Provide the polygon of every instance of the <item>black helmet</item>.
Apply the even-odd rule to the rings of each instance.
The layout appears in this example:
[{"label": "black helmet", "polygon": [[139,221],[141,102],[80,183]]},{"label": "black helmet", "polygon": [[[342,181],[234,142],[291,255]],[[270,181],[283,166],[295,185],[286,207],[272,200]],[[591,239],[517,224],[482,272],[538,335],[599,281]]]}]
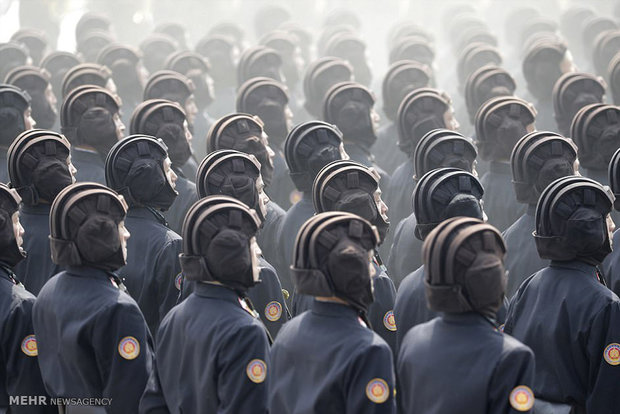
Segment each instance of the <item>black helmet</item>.
[{"label": "black helmet", "polygon": [[251,242],[260,227],[260,220],[254,211],[233,198],[219,195],[203,198],[195,203],[189,210],[185,218],[182,231],[183,243],[183,253],[179,256],[182,270],[186,279],[192,281],[216,281],[239,292],[244,292],[257,283],[254,277],[255,266],[252,251]]},{"label": "black helmet", "polygon": [[77,54],[83,57],[86,62],[95,62],[100,51],[115,41],[115,37],[108,32],[97,30],[95,31],[91,31],[82,38],[77,40],[76,49]]},{"label": "black helmet", "polygon": [[413,211],[416,218],[415,236],[420,240],[424,240],[432,230],[442,222],[450,218],[459,216],[475,218],[481,220],[485,219],[482,201],[484,190],[479,180],[469,172],[455,168],[437,168],[423,175],[418,182],[412,196]]},{"label": "black helmet", "polygon": [[88,85],[89,86],[97,86],[106,89],[112,76],[111,71],[106,67],[98,64],[90,63],[83,63],[72,67],[66,73],[63,79],[61,88],[63,97],[65,100],[71,91],[80,86]]},{"label": "black helmet", "polygon": [[281,71],[282,62],[282,58],[277,51],[268,47],[261,45],[248,48],[241,55],[237,68],[237,81],[239,86],[250,79],[256,77],[268,77],[280,82],[284,81]]},{"label": "black helmet", "polygon": [[562,134],[569,135],[570,125],[577,112],[586,105],[597,103],[602,103],[605,95],[606,84],[602,78],[586,73],[570,72],[561,76],[556,83],[552,91],[553,98],[554,116],[559,130]]},{"label": "black helmet", "polygon": [[390,64],[403,60],[411,60],[428,66],[432,66],[435,56],[435,50],[431,43],[428,39],[416,33],[400,38],[397,43],[394,43],[389,52],[389,60]]},{"label": "black helmet", "polygon": [[613,101],[616,104],[620,104],[620,52],[611,60],[607,70],[607,75],[609,80],[609,84]]},{"label": "black helmet", "polygon": [[11,187],[16,189],[25,204],[30,206],[39,204],[42,199],[50,204],[62,189],[73,183],[73,177],[67,164],[67,160],[70,154],[70,145],[68,140],[62,135],[52,131],[37,129],[22,132],[13,142],[7,152],[7,161],[9,177]]},{"label": "black helmet", "polygon": [[457,217],[442,222],[428,235],[423,245],[423,259],[425,266],[425,283],[427,304],[430,309],[436,312],[454,313],[477,312],[489,318],[495,318],[497,312],[503,303],[507,282],[504,266],[505,244],[500,232],[492,226],[474,218]]},{"label": "black helmet", "polygon": [[620,211],[620,148],[614,154],[609,164],[608,171],[610,187],[613,193],[616,198],[614,202],[614,208]]},{"label": "black helmet", "polygon": [[75,89],[66,97],[61,108],[61,131],[74,146],[89,145],[95,148],[104,157],[109,150],[118,140],[114,118],[120,109],[120,100],[106,89],[99,87],[85,85]]},{"label": "black helmet", "polygon": [[40,67],[47,70],[51,76],[50,82],[57,97],[62,96],[62,82],[67,72],[73,67],[82,63],[81,59],[73,53],[61,51],[55,51],[44,57],[40,64]]},{"label": "black helmet", "polygon": [[75,35],[77,42],[81,39],[87,34],[93,31],[97,31],[110,32],[111,28],[111,23],[110,19],[106,16],[97,13],[91,12],[87,12],[82,15],[77,23],[75,30]]},{"label": "black helmet", "polygon": [[258,117],[247,114],[239,113],[235,113],[221,118],[212,125],[207,135],[207,153],[222,149],[232,149],[254,155],[261,164],[261,174],[266,186],[269,186],[273,177],[273,172],[274,168],[272,158],[272,153],[263,130],[263,123]]},{"label": "black helmet", "polygon": [[168,210],[178,195],[166,175],[164,163],[168,155],[167,148],[163,141],[154,137],[145,135],[132,135],[116,143],[107,155],[105,163],[105,173],[107,185],[125,197],[130,206],[137,206],[152,207],[164,211]]},{"label": "black helmet", "polygon": [[142,96],[142,90],[144,86],[144,79],[140,76],[139,71],[143,70],[141,62],[142,56],[138,50],[128,45],[117,43],[113,43],[103,48],[99,53],[97,60],[99,64],[104,65],[111,70],[113,81],[117,85],[119,94],[125,99],[129,99],[132,101],[140,101]]},{"label": "black helmet", "polygon": [[611,157],[620,146],[620,107],[611,105],[601,104],[592,104],[584,107],[578,112],[573,119],[570,130],[570,135],[577,145],[579,149],[579,156],[580,164],[589,169],[596,170],[604,170],[609,164]]},{"label": "black helmet", "polygon": [[166,70],[161,70],[152,74],[149,78],[145,87],[143,96],[144,100],[155,99],[165,99],[176,102],[180,105],[184,107],[188,98],[194,94],[195,87],[191,79],[177,72]]},{"label": "black helmet", "polygon": [[127,211],[127,205],[124,199],[114,191],[100,184],[87,182],[73,184],[67,187],[60,192],[52,204],[50,215],[50,244],[53,262],[60,266],[89,266],[112,272],[126,265],[126,258],[122,246],[122,236],[119,232],[118,226],[125,218]]},{"label": "black helmet", "polygon": [[371,112],[373,109],[375,101],[375,96],[369,89],[359,83],[351,82],[342,82],[331,87],[325,95],[323,107],[323,120],[338,127],[343,134],[344,140],[354,143],[357,143],[364,147],[370,148],[377,138],[374,124]]},{"label": "black helmet", "polygon": [[297,189],[302,192],[310,191],[315,177],[324,166],[333,161],[342,159],[340,151],[342,144],[342,134],[336,126],[319,121],[310,121],[298,125],[289,132],[284,147],[284,153],[290,176]]},{"label": "black helmet", "polygon": [[185,25],[179,23],[171,22],[163,23],[155,27],[154,33],[160,33],[171,37],[176,41],[180,48],[187,49],[188,47],[187,40],[188,42],[188,35],[187,30]]},{"label": "black helmet", "polygon": [[26,129],[24,115],[26,110],[30,107],[31,101],[30,95],[26,92],[12,85],[0,84],[0,146],[8,147],[18,135]]},{"label": "black helmet", "polygon": [[561,66],[562,61],[567,57],[567,48],[565,44],[561,42],[543,38],[542,40],[536,41],[529,47],[523,60],[522,67],[523,74],[526,81],[527,87],[531,94],[538,99],[543,101],[550,100],[554,85],[563,73]]},{"label": "black helmet", "polygon": [[490,65],[480,68],[471,74],[465,84],[465,98],[467,110],[472,124],[475,122],[475,114],[482,104],[494,97],[503,96],[512,96],[516,88],[516,82],[509,73],[505,70],[496,66]]},{"label": "black helmet", "polygon": [[562,261],[566,261],[578,259],[596,265],[600,264],[612,249],[606,220],[608,215],[611,211],[615,198],[610,189],[593,180],[579,176],[572,176],[558,179],[548,186],[541,195],[536,208],[536,228],[534,235],[538,252],[541,258]]},{"label": "black helmet", "polygon": [[352,65],[354,72],[354,77],[357,82],[366,86],[370,86],[372,79],[372,72],[366,56],[366,43],[355,33],[344,32],[333,35],[329,40],[325,46],[324,55],[338,57],[347,61]]},{"label": "black helmet", "polygon": [[437,168],[446,167],[450,167],[457,168],[472,173],[476,164],[477,150],[471,139],[465,137],[458,132],[446,129],[435,129],[424,135],[417,145],[414,151],[413,156],[415,174],[414,179],[419,179],[428,172]]},{"label": "black helmet", "polygon": [[395,120],[397,116],[398,107],[406,95],[410,92],[417,89],[430,86],[433,77],[431,69],[426,65],[410,60],[401,60],[393,63],[388,70],[383,80],[382,86],[383,96],[383,110],[388,119]]},{"label": "black helmet", "polygon": [[270,78],[260,77],[255,77],[242,84],[237,93],[236,104],[236,111],[243,113],[247,113],[258,116],[264,123],[264,127],[265,131],[273,142],[279,147],[282,145],[289,131],[289,120],[286,112],[289,101],[288,88],[283,84]]},{"label": "black helmet", "polygon": [[140,43],[139,47],[143,54],[144,58],[144,64],[147,70],[152,74],[157,71],[161,70],[165,67],[165,63],[169,56],[178,50],[179,46],[173,38],[163,33],[153,33]]},{"label": "black helmet", "polygon": [[593,56],[594,65],[596,73],[603,75],[607,74],[607,69],[611,61],[620,49],[620,30],[616,29],[617,30],[610,30],[600,33],[595,40],[595,46]]},{"label": "black helmet", "polygon": [[515,145],[527,132],[528,125],[534,123],[537,112],[528,102],[516,97],[497,97],[488,101],[481,106],[475,116],[476,142],[481,158],[485,160],[495,160],[508,159]]},{"label": "black helmet", "polygon": [[344,299],[360,312],[365,313],[374,299],[370,269],[370,256],[379,243],[379,236],[375,227],[366,220],[351,213],[339,212],[328,212],[317,214],[304,223],[297,235],[294,250],[294,256],[291,268],[293,282],[297,293],[315,296],[336,296]]},{"label": "black helmet", "polygon": [[376,170],[355,162],[346,160],[339,160],[326,165],[317,175],[314,181],[312,193],[315,213],[320,213],[330,211],[341,211],[355,214],[367,220],[376,227],[380,238],[379,244],[385,239],[390,224],[387,216],[384,216],[380,210],[376,198],[376,193],[379,189],[379,183],[380,177]]},{"label": "black helmet", "polygon": [[31,60],[27,49],[25,46],[19,43],[9,42],[9,43],[0,43],[0,80],[4,79],[10,70],[19,66],[29,65]]},{"label": "black helmet", "polygon": [[271,31],[261,38],[259,43],[265,46],[275,50],[279,53],[282,58],[282,71],[287,85],[291,88],[295,88],[299,83],[301,75],[301,68],[304,64],[302,56],[302,50],[300,46],[301,41],[296,34],[286,30],[280,29]]},{"label": "black helmet", "polygon": [[267,214],[266,207],[267,198],[261,198],[260,190],[257,186],[257,182],[260,175],[261,166],[255,156],[234,150],[218,150],[207,155],[199,165],[196,180],[197,192],[200,198],[219,194],[232,197],[242,202],[257,213],[261,221],[264,222]]},{"label": "black helmet", "polygon": [[33,64],[38,66],[42,59],[46,54],[48,50],[48,40],[45,32],[34,28],[22,28],[12,35],[10,40],[25,45],[33,61]]},{"label": "black helmet", "polygon": [[347,61],[334,57],[323,57],[309,64],[304,74],[303,87],[305,100],[304,107],[310,114],[316,117],[320,117],[322,113],[325,94],[334,85],[341,82],[348,82],[353,80],[353,68]]},{"label": "black helmet", "polygon": [[46,91],[50,83],[51,76],[47,70],[32,66],[19,66],[10,71],[7,75],[5,82],[14,85],[23,90],[28,92],[31,98],[32,115],[36,122],[38,127],[45,129],[52,128],[57,118],[57,111],[56,106],[51,104],[46,95]]},{"label": "black helmet", "polygon": [[178,103],[159,99],[152,99],[142,102],[133,112],[130,124],[130,134],[136,134],[153,136],[162,140],[166,146],[173,166],[181,168],[188,161],[192,154],[192,149],[188,141],[185,128],[186,114]]},{"label": "black helmet", "polygon": [[208,59],[211,67],[211,72],[217,87],[230,87],[236,84],[235,59],[235,54],[238,48],[234,40],[227,36],[221,35],[209,36],[204,38],[198,42],[195,48],[196,52]]},{"label": "black helmet", "polygon": [[535,205],[544,189],[552,182],[559,178],[575,174],[574,164],[577,158],[577,148],[573,142],[554,132],[542,131],[535,131],[524,136],[515,146],[511,155],[512,177],[517,201],[526,204]]},{"label": "black helmet", "polygon": [[188,51],[179,51],[169,56],[166,62],[166,69],[177,72],[189,78],[195,86],[194,94],[196,98],[197,105],[203,109],[212,104],[215,98],[212,82],[209,74],[211,70],[211,66],[207,59],[196,52]]},{"label": "black helmet", "polygon": [[12,268],[26,257],[26,253],[17,243],[12,219],[13,213],[18,212],[21,203],[21,199],[16,190],[8,187],[8,186],[0,182],[0,264],[5,264]]},{"label": "black helmet", "polygon": [[479,43],[478,42],[469,44],[461,53],[457,65],[457,74],[461,85],[465,84],[469,76],[481,68],[489,65],[496,66],[501,66],[502,62],[502,58],[497,48],[484,43]]}]

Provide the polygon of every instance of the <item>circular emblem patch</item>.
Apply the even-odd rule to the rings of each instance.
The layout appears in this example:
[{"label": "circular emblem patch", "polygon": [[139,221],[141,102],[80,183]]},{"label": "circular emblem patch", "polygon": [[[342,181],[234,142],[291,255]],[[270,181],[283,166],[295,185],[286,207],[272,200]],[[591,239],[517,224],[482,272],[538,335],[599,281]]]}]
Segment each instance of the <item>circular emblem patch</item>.
[{"label": "circular emblem patch", "polygon": [[282,308],[281,304],[277,301],[272,301],[267,304],[265,308],[265,315],[268,320],[272,322],[278,321],[280,318],[282,314]]},{"label": "circular emblem patch", "polygon": [[384,316],[383,321],[385,328],[389,330],[390,331],[396,331],[397,329],[394,314],[392,310],[389,310]]},{"label": "circular emblem patch", "polygon": [[254,359],[248,363],[246,370],[246,374],[251,381],[258,384],[262,383],[266,377],[266,366],[265,362],[259,359]]},{"label": "circular emblem patch", "polygon": [[518,411],[527,411],[531,409],[534,405],[535,398],[533,393],[531,389],[526,386],[522,385],[514,388],[511,393],[509,398],[511,406]]},{"label": "circular emblem patch", "polygon": [[604,358],[607,363],[613,366],[620,365],[620,344],[616,343],[611,343],[605,348],[604,353]]},{"label": "circular emblem patch", "polygon": [[36,340],[35,335],[27,335],[23,340],[21,344],[21,349],[24,354],[28,356],[33,357],[38,356],[38,349]]},{"label": "circular emblem patch", "polygon": [[130,336],[128,336],[121,339],[118,346],[118,351],[120,355],[124,358],[128,360],[132,360],[138,357],[140,353],[140,345],[137,339]]},{"label": "circular emblem patch", "polygon": [[379,404],[384,403],[388,399],[390,394],[388,385],[384,379],[378,378],[373,378],[368,384],[366,388],[366,395],[370,401]]},{"label": "circular emblem patch", "polygon": [[175,278],[175,288],[176,286],[177,290],[181,290],[181,286],[183,278],[183,275],[181,271]]}]

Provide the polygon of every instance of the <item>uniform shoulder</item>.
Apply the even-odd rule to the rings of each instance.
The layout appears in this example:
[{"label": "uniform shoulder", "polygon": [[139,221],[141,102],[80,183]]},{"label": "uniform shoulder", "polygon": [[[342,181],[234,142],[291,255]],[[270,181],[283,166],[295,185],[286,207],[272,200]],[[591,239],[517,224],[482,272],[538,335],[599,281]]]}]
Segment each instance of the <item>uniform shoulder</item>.
[{"label": "uniform shoulder", "polygon": [[505,333],[498,333],[497,335],[501,338],[502,342],[502,354],[528,354],[534,357],[533,351],[529,347],[510,335]]}]

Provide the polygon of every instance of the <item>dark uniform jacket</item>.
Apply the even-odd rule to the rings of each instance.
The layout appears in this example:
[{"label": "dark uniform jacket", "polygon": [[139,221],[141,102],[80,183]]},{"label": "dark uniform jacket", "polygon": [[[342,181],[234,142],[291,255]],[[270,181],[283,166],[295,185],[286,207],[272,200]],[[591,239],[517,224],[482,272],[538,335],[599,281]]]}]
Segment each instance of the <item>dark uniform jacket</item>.
[{"label": "dark uniform jacket", "polygon": [[158,332],[156,353],[157,365],[151,376],[140,405],[140,413],[216,413],[221,414],[266,413],[267,389],[266,376],[272,374],[269,362],[269,344],[265,329],[261,322],[243,307],[241,297],[231,289],[213,284],[197,283],[194,292],[184,301],[173,309],[162,322]]},{"label": "dark uniform jacket", "polygon": [[88,267],[70,267],[64,271],[50,279],[41,290],[33,309],[33,322],[38,345],[39,363],[45,387],[52,397],[79,398],[91,397],[112,399],[108,412],[121,414],[137,412],[140,398],[152,369],[153,355],[151,336],[143,316],[136,302],[125,292],[120,280],[111,273]]},{"label": "dark uniform jacket", "polygon": [[56,413],[57,409],[53,407],[26,405],[22,406],[16,405],[10,406],[10,396],[47,396],[41,377],[37,355],[37,344],[32,323],[32,308],[36,298],[21,285],[10,269],[0,264],[0,413]]},{"label": "dark uniform jacket", "polygon": [[280,255],[278,249],[278,234],[280,230],[281,223],[286,213],[280,206],[272,201],[267,204],[267,213],[263,224],[256,237],[258,245],[259,245],[265,259],[277,269],[279,269],[278,261],[280,260]]},{"label": "dark uniform jacket", "polygon": [[5,148],[0,147],[0,182],[7,184],[9,180],[8,173],[7,153],[7,149]]},{"label": "dark uniform jacket", "polygon": [[50,204],[41,204],[36,206],[32,206],[22,205],[20,212],[20,221],[25,229],[25,233],[23,237],[23,247],[27,253],[27,257],[15,266],[14,271],[27,289],[35,295],[38,295],[39,291],[49,278],[61,271],[61,267],[52,262],[49,237],[50,233],[49,226],[49,220]]},{"label": "dark uniform jacket", "polygon": [[[387,274],[382,268],[375,264],[377,273],[373,280],[374,292],[374,300],[368,309],[368,319],[373,330],[382,338],[386,341],[392,350],[396,350],[397,326],[394,321],[394,306],[396,294],[396,290],[392,281]],[[296,316],[312,308],[314,300],[313,296],[295,293],[293,296],[293,316]]]},{"label": "dark uniform jacket", "polygon": [[530,389],[534,381],[534,355],[530,349],[515,339],[500,332],[479,314],[473,313],[446,314],[411,329],[404,337],[397,360],[398,396],[399,407],[402,413],[447,414],[494,414],[532,412],[526,407],[535,401]]},{"label": "dark uniform jacket", "polygon": [[415,187],[415,182],[413,178],[415,172],[413,161],[407,158],[407,161],[399,166],[393,173],[390,184],[386,192],[385,201],[389,209],[388,214],[393,229],[396,228],[400,221],[412,214],[413,210],[412,203],[412,194]]},{"label": "dark uniform jacket", "polygon": [[162,223],[163,219],[158,213],[143,207],[130,207],[125,221],[125,225],[131,235],[127,243],[127,265],[120,269],[118,273],[126,286],[129,294],[136,300],[143,314],[151,332],[156,332],[160,322],[167,313],[177,302],[179,291],[175,284],[181,272],[179,260],[179,255],[182,251],[182,240],[180,236],[168,228]]},{"label": "dark uniform jacket", "polygon": [[104,160],[100,154],[93,150],[87,150],[73,147],[71,151],[71,157],[72,163],[77,170],[77,172],[75,177],[77,182],[93,182],[106,185],[105,172],[105,165]]},{"label": "dark uniform jacket", "polygon": [[423,242],[416,237],[414,232],[417,224],[416,215],[412,213],[398,224],[393,234],[393,241],[388,258],[387,266],[397,288],[406,276],[422,265],[422,256],[421,252]]},{"label": "dark uniform jacket", "polygon": [[184,177],[188,178],[189,181],[194,182],[196,178],[197,174],[198,167],[198,163],[195,157],[192,154],[184,165],[179,169],[182,173]]},{"label": "dark uniform jacket", "polygon": [[[617,295],[620,295],[620,230],[616,230],[613,235],[613,242],[614,250],[605,259],[602,266],[608,287]],[[618,222],[616,226],[620,225]]]},{"label": "dark uniform jacket", "polygon": [[620,380],[620,299],[600,282],[595,267],[579,261],[563,262],[552,261],[550,265],[527,279],[521,286],[511,303],[505,327],[505,331],[529,346],[536,355],[536,376],[533,388],[537,396],[547,401],[574,405],[589,413],[603,414],[620,412],[620,394],[618,387]]},{"label": "dark uniform jacket", "polygon": [[396,125],[394,122],[390,121],[390,122],[380,127],[377,134],[377,140],[373,146],[373,153],[375,157],[375,162],[384,170],[389,174],[393,174],[396,168],[407,160],[407,156],[400,149],[397,144],[398,138],[398,133]]},{"label": "dark uniform jacket", "polygon": [[290,176],[288,168],[282,151],[281,149],[273,147],[275,154],[273,161],[274,165],[274,174],[271,185],[267,189],[267,193],[272,200],[285,210],[289,209],[291,205],[298,201],[301,196],[301,194],[296,188]]},{"label": "dark uniform jacket", "polygon": [[393,360],[391,351],[386,343],[363,323],[354,309],[345,305],[314,300],[311,310],[293,319],[283,327],[271,350],[271,371],[269,375],[269,412],[281,414],[342,414],[395,413]]},{"label": "dark uniform jacket", "polygon": [[508,228],[504,231],[503,235],[507,249],[504,261],[505,268],[508,272],[507,296],[510,298],[514,295],[523,281],[536,272],[547,266],[549,261],[540,258],[536,246],[535,240],[532,234],[535,229],[535,212],[536,206],[528,206],[526,213]]},{"label": "dark uniform jacket", "polygon": [[517,202],[512,182],[511,164],[507,163],[492,161],[489,165],[489,170],[480,180],[484,190],[483,200],[484,204],[484,209],[488,217],[488,221],[500,231],[504,231],[526,212],[527,206]]},{"label": "dark uniform jacket", "polygon": [[169,228],[178,234],[181,234],[182,230],[182,225],[188,210],[198,199],[197,191],[194,182],[186,178],[183,174],[180,169],[173,167],[174,172],[178,175],[175,188],[178,193],[178,195],[168,211],[164,212],[163,214],[167,221]]}]

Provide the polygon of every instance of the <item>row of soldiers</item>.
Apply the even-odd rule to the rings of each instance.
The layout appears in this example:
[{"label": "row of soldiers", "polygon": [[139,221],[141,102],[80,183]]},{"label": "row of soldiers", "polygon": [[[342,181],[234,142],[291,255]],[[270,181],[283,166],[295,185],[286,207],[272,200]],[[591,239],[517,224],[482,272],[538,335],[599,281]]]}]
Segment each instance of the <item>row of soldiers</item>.
[{"label": "row of soldiers", "polygon": [[[454,37],[455,51],[462,51],[458,71],[475,138],[459,133],[451,98],[435,87],[432,39],[416,24],[396,26],[391,39],[390,68],[383,81],[383,111],[390,121],[379,127],[369,67],[359,54],[359,34],[335,24],[325,29],[316,47],[328,55],[309,64],[303,80],[283,64],[298,62],[276,47],[282,40],[248,49],[226,75],[237,74],[237,90],[223,99],[209,79],[210,66],[200,53],[164,47],[166,35],[141,57],[134,49],[110,42],[96,52],[97,41],[81,50],[87,63],[64,51],[38,56],[41,67],[26,66],[10,58],[0,62],[6,84],[0,85],[2,166],[1,206],[3,309],[5,368],[0,405],[11,412],[57,412],[57,407],[9,406],[9,396],[110,397],[111,406],[87,408],[104,412],[228,412],[317,413],[402,412],[616,412],[620,406],[615,388],[620,362],[619,299],[606,285],[619,289],[618,254],[611,252],[615,195],[620,194],[620,107],[603,103],[607,84],[600,76],[575,71],[568,49],[551,24],[521,10],[525,80],[537,102],[535,106],[514,95],[517,83],[503,67],[496,41],[483,21],[468,6],[454,10],[450,27],[468,28],[466,36]],[[589,15],[583,39],[612,39],[601,59],[610,61],[606,76],[612,91],[618,84],[614,20]],[[87,13],[76,27],[77,42],[106,36],[110,21]],[[0,46],[1,53],[35,59],[37,53],[13,43]],[[538,120],[553,112],[558,124],[537,131]],[[212,120],[205,108],[220,103],[228,114]],[[47,57],[63,66],[52,74],[44,69]],[[61,100],[58,130],[54,90],[59,85]],[[209,61],[235,63],[221,54]],[[85,412],[70,404],[60,412]],[[147,81],[140,61],[146,65],[153,72]],[[292,128],[294,116],[308,119]]]}]

